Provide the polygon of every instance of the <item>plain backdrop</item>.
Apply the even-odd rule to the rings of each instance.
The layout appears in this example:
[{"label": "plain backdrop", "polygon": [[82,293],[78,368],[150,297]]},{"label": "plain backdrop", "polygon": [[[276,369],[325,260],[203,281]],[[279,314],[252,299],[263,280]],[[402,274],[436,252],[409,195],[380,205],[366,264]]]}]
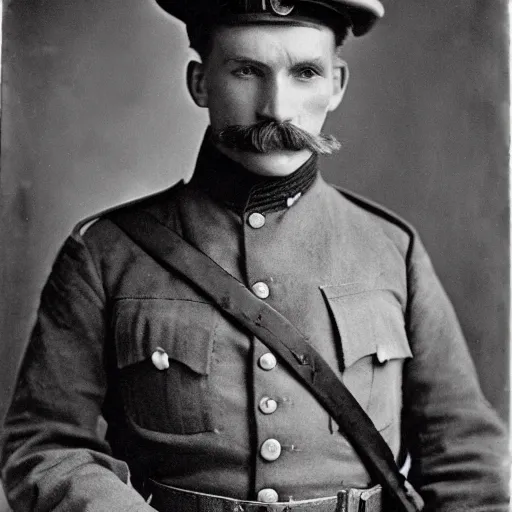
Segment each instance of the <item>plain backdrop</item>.
[{"label": "plain backdrop", "polygon": [[[183,26],[158,10],[151,0],[4,0],[0,199],[0,419],[6,410],[17,367],[31,329],[40,290],[58,248],[77,220],[111,205],[161,189],[190,176],[207,120],[206,112],[198,109],[188,97],[183,80],[189,54]],[[508,101],[507,2],[503,0],[383,0],[388,14],[370,35],[346,43],[345,54],[352,76],[343,104],[329,119],[325,131],[334,133],[343,143],[342,152],[322,163],[325,178],[363,194],[387,206],[415,225],[455,306],[481,378],[484,392],[503,418],[508,418],[509,265],[508,190]]]}]

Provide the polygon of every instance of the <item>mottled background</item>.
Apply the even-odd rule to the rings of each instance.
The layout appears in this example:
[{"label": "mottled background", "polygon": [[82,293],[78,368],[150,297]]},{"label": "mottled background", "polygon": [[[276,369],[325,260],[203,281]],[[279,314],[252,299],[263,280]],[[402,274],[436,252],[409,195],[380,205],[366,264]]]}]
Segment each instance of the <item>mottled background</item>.
[{"label": "mottled background", "polygon": [[[57,250],[76,221],[102,208],[166,187],[189,175],[208,118],[189,101],[183,81],[188,54],[183,27],[158,11],[152,0],[20,0],[4,2],[4,19],[0,233],[0,419],[4,414],[17,365],[25,346],[39,292]],[[509,259],[508,196],[508,100],[507,5],[505,0],[384,0],[388,15],[370,35],[346,44],[345,57],[351,69],[351,82],[342,107],[329,119],[327,128],[344,141],[341,154],[323,162],[326,178],[370,197],[399,213],[418,228],[458,313],[486,393],[503,418],[508,418]]]}]

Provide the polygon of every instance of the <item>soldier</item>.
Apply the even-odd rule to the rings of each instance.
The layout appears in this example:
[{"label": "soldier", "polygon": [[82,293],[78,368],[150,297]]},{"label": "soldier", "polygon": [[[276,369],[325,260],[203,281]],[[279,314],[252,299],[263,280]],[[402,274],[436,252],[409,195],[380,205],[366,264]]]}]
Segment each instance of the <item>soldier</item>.
[{"label": "soldier", "polygon": [[[323,182],[316,157],[339,149],[335,138],[320,133],[327,115],[341,104],[349,74],[340,49],[349,31],[359,37],[385,13],[379,0],[272,0],[188,1],[158,0],[161,7],[186,23],[191,45],[202,58],[189,64],[186,84],[197,106],[209,109],[210,121],[191,181],[81,223],[64,244],[42,294],[39,312],[6,423],[2,478],[15,511],[257,511],[419,510],[422,496],[427,511],[505,511],[508,504],[505,430],[483,397],[455,315],[415,231],[397,216],[374,204]],[[165,265],[159,250],[170,247],[162,227],[177,234],[205,255],[204,266],[185,256]],[[392,470],[375,471],[385,458],[368,452],[374,445],[400,467],[409,457],[408,485]],[[126,218],[147,220],[141,235],[154,241],[156,256],[122,224]],[[298,370],[265,335],[286,325],[283,343],[296,357]],[[354,407],[330,408],[323,397],[345,392],[341,381],[356,399]],[[209,293],[183,268],[187,266],[217,283]],[[298,353],[288,346],[290,339],[314,348]],[[101,415],[109,423],[105,439],[97,433]],[[326,371],[332,390],[320,385]],[[405,489],[409,505],[396,497]],[[233,308],[243,312],[233,320]],[[216,264],[226,272],[215,275]]]}]

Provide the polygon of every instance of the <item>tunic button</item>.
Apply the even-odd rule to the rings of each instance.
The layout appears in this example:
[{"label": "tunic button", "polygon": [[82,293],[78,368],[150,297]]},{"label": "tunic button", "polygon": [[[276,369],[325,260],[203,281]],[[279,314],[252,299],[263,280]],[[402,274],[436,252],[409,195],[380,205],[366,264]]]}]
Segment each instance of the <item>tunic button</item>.
[{"label": "tunic button", "polygon": [[277,460],[280,456],[281,452],[281,446],[279,442],[275,439],[267,439],[262,445],[260,451],[262,458],[268,461],[273,461]]},{"label": "tunic button", "polygon": [[377,358],[380,363],[383,363],[389,360],[390,358],[387,350],[385,346],[379,345],[377,348]]},{"label": "tunic button", "polygon": [[264,353],[259,359],[259,366],[264,370],[268,371],[272,370],[276,367],[277,363],[277,360],[275,356],[271,353]]},{"label": "tunic button", "polygon": [[257,297],[261,299],[265,299],[269,297],[270,293],[270,291],[268,285],[263,282],[256,282],[252,287],[252,289],[254,293]]},{"label": "tunic button", "polygon": [[268,488],[264,489],[261,489],[258,493],[257,497],[257,501],[265,503],[276,503],[278,500],[278,495],[277,493],[274,489]]},{"label": "tunic button", "polygon": [[162,348],[158,347],[152,354],[151,359],[155,367],[159,370],[165,370],[169,368],[169,359],[168,355]]},{"label": "tunic button", "polygon": [[277,404],[276,400],[273,399],[265,396],[260,400],[259,404],[259,408],[262,413],[266,414],[270,414],[274,413],[277,409],[278,404]]},{"label": "tunic button", "polygon": [[253,228],[258,229],[264,226],[266,221],[265,216],[259,213],[252,213],[248,218],[249,225]]}]

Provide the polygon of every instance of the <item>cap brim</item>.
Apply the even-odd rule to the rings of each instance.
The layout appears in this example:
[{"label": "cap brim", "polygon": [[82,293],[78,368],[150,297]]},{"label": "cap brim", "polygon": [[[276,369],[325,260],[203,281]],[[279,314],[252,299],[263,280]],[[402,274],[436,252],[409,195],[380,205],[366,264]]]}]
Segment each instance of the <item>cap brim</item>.
[{"label": "cap brim", "polygon": [[374,14],[378,18],[383,18],[385,11],[383,5],[379,0],[343,0],[343,2],[349,7],[360,9],[364,9]]},{"label": "cap brim", "polygon": [[298,0],[304,3],[309,3],[317,5],[321,5],[332,11],[340,13],[348,13],[352,23],[352,33],[356,36],[360,36],[366,34],[374,25],[378,20],[384,16],[385,10],[383,4],[378,0]]}]

